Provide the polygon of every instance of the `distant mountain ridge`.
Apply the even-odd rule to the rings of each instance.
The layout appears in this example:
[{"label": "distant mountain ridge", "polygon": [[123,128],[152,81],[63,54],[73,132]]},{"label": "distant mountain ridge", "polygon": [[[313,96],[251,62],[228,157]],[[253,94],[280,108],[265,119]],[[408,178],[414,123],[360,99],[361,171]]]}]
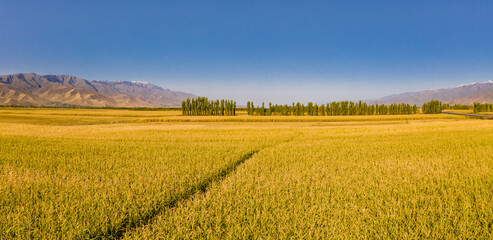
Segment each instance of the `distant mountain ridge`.
[{"label": "distant mountain ridge", "polygon": [[187,98],[197,97],[192,94],[166,89],[146,82],[130,81],[91,81],[77,77],[68,75],[38,75],[34,73],[18,73],[20,74],[0,75],[0,105],[31,106],[72,106],[95,107],[176,107],[181,106],[181,102]]},{"label": "distant mountain ridge", "polygon": [[421,105],[425,102],[432,100],[438,100],[450,104],[465,104],[470,105],[476,102],[483,103],[493,103],[493,81],[487,81],[485,82],[466,84],[451,88],[431,90],[427,90],[416,92],[410,92],[391,95],[384,97],[367,101],[369,103],[387,104],[394,103],[405,103]]}]

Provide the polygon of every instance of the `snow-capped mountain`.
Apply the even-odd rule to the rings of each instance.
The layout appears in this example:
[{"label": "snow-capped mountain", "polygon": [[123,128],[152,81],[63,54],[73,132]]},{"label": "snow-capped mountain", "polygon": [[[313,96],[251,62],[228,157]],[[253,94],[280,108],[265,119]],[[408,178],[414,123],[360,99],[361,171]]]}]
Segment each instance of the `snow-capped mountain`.
[{"label": "snow-capped mountain", "polygon": [[65,75],[39,75],[32,73],[24,74],[20,74],[4,75],[0,77],[0,105],[44,106],[78,106],[101,107],[176,107],[181,106],[181,101],[187,98],[197,97],[195,95],[171,90],[160,87],[147,82],[131,81],[90,81],[73,76]]},{"label": "snow-capped mountain", "polygon": [[492,80],[484,82],[478,82],[460,85],[453,88],[428,90],[417,92],[410,92],[392,95],[373,100],[367,101],[370,103],[386,104],[395,103],[405,103],[422,105],[425,102],[432,100],[439,100],[445,103],[454,104],[473,104],[474,102],[485,103],[489,103],[493,102],[493,82]]}]

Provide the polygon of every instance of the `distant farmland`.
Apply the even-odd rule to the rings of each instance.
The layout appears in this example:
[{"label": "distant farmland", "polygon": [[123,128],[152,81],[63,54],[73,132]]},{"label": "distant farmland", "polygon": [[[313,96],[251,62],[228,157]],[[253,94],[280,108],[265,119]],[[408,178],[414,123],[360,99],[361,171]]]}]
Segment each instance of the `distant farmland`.
[{"label": "distant farmland", "polygon": [[291,238],[475,238],[492,239],[493,232],[493,121],[467,118],[462,116],[434,114],[367,116],[249,116],[240,111],[238,116],[181,116],[181,111],[143,111],[96,109],[50,109],[0,108],[0,238],[61,239],[84,238],[186,239]]}]

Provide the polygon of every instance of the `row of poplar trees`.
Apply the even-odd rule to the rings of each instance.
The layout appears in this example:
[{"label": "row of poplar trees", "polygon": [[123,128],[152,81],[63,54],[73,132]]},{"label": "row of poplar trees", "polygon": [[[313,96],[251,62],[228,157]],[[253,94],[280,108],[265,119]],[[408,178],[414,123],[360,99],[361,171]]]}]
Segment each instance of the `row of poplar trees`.
[{"label": "row of poplar trees", "polygon": [[427,114],[437,114],[443,112],[441,111],[447,107],[447,105],[443,105],[442,102],[441,102],[437,100],[433,100],[423,104],[422,109],[422,113]]},{"label": "row of poplar trees", "polygon": [[419,110],[418,106],[403,103],[386,105],[381,104],[369,105],[361,101],[357,102],[348,101],[332,102],[325,105],[320,105],[309,102],[306,106],[303,104],[293,102],[291,106],[287,105],[272,105],[270,102],[267,108],[264,103],[256,107],[252,101],[247,101],[247,111],[248,115],[258,115],[262,116],[281,115],[290,116],[288,115],[301,116],[307,115],[310,116],[329,116],[352,115],[389,115],[412,114],[416,114]]},{"label": "row of poplar trees", "polygon": [[483,112],[493,112],[493,104],[489,104],[487,103],[483,104],[479,103],[474,103],[474,113]]},{"label": "row of poplar trees", "polygon": [[223,100],[225,99],[217,100],[210,100],[206,97],[198,97],[192,99],[188,98],[187,100],[182,102],[182,114],[188,116],[232,116],[236,115],[236,102],[231,100]]},{"label": "row of poplar trees", "polygon": [[[399,104],[392,104],[388,105],[380,104],[369,105],[361,101],[358,102],[346,101],[333,102],[323,105],[314,104],[310,102],[306,105],[293,102],[291,106],[287,105],[272,105],[270,102],[268,107],[264,103],[256,107],[252,101],[247,101],[247,111],[248,115],[270,116],[270,115],[301,116],[333,116],[356,115],[393,115],[416,114],[420,111],[425,114],[434,114],[441,113],[444,108],[449,106],[436,100],[432,100],[422,105],[421,110],[418,106],[403,103]],[[199,97],[192,99],[188,98],[187,100],[182,102],[182,114],[188,116],[232,116],[236,115],[236,102],[231,100],[210,100],[205,97]],[[487,111],[493,111],[493,104],[484,104],[474,103],[474,112]]]}]

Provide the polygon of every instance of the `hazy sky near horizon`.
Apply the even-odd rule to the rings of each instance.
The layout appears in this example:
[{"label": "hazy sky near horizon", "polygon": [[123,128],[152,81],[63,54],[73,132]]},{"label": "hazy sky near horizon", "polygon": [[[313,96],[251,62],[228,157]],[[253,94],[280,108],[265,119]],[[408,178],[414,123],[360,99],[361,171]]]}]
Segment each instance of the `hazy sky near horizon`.
[{"label": "hazy sky near horizon", "polygon": [[166,88],[188,92],[202,96],[233,99],[243,104],[248,100],[283,103],[312,101],[322,103],[334,100],[354,100],[375,98],[394,93],[455,86],[464,83],[493,80],[493,1],[248,1],[50,1],[0,0],[0,74],[31,72],[42,74],[70,74],[90,80],[114,80],[147,81]]}]

